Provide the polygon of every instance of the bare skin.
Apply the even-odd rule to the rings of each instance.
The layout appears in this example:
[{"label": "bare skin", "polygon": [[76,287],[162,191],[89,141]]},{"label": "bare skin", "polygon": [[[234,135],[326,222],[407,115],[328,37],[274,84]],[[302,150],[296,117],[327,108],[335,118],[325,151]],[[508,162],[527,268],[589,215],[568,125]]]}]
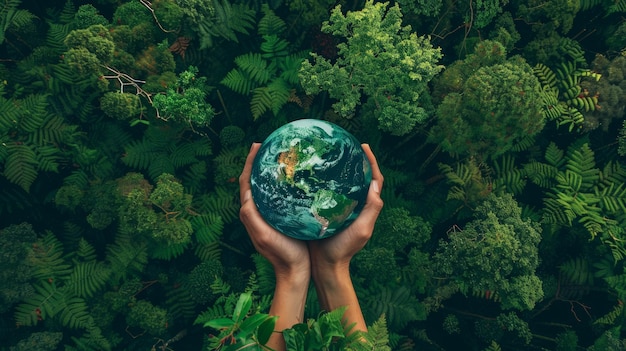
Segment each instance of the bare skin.
[{"label": "bare skin", "polygon": [[250,178],[253,160],[261,144],[255,143],[251,147],[243,170],[239,178],[241,206],[240,217],[257,251],[272,263],[276,277],[276,284],[274,297],[269,313],[279,317],[275,327],[277,333],[273,334],[267,346],[278,351],[285,350],[284,340],[280,332],[302,322],[304,317],[304,307],[309,283],[312,275],[316,287],[321,307],[328,311],[344,306],[348,307],[344,315],[345,326],[353,326],[351,331],[368,331],[349,273],[349,265],[352,257],[363,248],[372,235],[375,223],[383,206],[383,202],[380,195],[384,179],[371,150],[367,144],[361,145],[372,167],[372,178],[365,206],[356,220],[342,232],[326,239],[310,241],[303,241],[291,238],[279,232],[264,221],[252,199],[250,185]]}]

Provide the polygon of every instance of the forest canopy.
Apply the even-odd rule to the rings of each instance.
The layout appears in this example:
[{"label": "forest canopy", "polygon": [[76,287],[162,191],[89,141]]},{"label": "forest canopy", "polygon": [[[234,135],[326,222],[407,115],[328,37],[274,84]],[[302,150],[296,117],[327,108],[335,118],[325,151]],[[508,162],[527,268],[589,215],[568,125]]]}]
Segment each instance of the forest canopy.
[{"label": "forest canopy", "polygon": [[340,321],[344,309],[321,311],[311,286],[303,322],[286,331],[291,349],[366,350],[625,350],[626,248],[626,1],[450,1],[152,0],[7,0],[0,4],[0,318],[0,350],[228,350],[247,347],[261,350],[276,320],[268,314],[275,281],[271,264],[256,252],[239,219],[238,179],[251,143],[263,141],[274,129],[299,118],[315,118],[337,123],[372,148],[386,180],[381,195],[385,204],[371,239],[351,262],[351,275],[370,331],[351,337]]}]

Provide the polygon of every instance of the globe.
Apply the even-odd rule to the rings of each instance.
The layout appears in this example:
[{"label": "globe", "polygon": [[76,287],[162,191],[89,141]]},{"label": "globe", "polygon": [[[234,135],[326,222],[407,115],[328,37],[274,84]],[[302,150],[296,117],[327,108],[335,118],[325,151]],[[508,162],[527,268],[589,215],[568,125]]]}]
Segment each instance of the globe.
[{"label": "globe", "polygon": [[364,206],[371,179],[371,166],[358,140],[343,128],[329,122],[312,119],[300,119],[282,126],[270,134],[262,144],[253,162],[251,177],[251,189],[253,199],[265,221],[280,232],[288,236],[302,240],[314,240],[329,237],[339,232],[353,222]]}]

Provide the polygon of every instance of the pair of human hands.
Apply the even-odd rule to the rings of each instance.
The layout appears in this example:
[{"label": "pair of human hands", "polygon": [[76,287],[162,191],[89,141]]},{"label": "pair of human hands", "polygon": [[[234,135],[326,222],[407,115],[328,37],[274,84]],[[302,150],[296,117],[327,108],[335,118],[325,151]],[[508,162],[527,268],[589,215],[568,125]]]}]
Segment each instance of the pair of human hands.
[{"label": "pair of human hands", "polygon": [[303,241],[284,235],[269,225],[261,216],[252,198],[250,180],[252,165],[261,144],[255,142],[251,147],[244,167],[239,179],[241,204],[240,217],[257,251],[267,259],[273,266],[277,277],[299,275],[311,275],[311,269],[332,269],[338,267],[347,267],[352,257],[363,248],[372,235],[375,223],[383,206],[383,202],[380,195],[384,179],[369,145],[363,143],[362,147],[371,165],[372,173],[372,179],[364,207],[360,214],[345,230],[331,237],[319,240]]}]

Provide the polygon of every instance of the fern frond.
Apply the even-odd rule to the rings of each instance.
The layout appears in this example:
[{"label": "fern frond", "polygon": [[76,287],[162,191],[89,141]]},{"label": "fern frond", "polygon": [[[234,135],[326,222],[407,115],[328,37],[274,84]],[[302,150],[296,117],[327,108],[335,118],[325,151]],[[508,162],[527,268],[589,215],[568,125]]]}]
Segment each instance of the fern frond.
[{"label": "fern frond", "polygon": [[594,184],[598,181],[600,176],[595,164],[594,153],[587,143],[578,148],[569,151],[566,157],[567,158],[566,169],[577,174],[582,178],[581,189],[585,191],[591,190]]},{"label": "fern frond", "polygon": [[280,38],[274,34],[269,35],[263,35],[263,41],[260,46],[261,51],[263,52],[262,57],[266,59],[274,59],[279,57],[283,57],[288,55],[288,49],[289,43],[284,39]]},{"label": "fern frond", "polygon": [[55,283],[51,283],[42,280],[38,283],[33,285],[35,292],[16,307],[14,318],[18,326],[35,326],[40,321],[45,320],[54,316],[63,308],[63,302],[64,297],[61,291],[57,287]]},{"label": "fern frond", "polygon": [[419,319],[419,313],[417,309],[418,304],[416,300],[411,294],[410,290],[403,286],[398,287],[400,288],[393,289],[385,287],[375,296],[367,300],[366,304],[369,314],[375,316],[385,315],[391,328],[401,328],[411,321]]},{"label": "fern frond", "polygon": [[174,168],[178,168],[192,164],[198,162],[198,160],[196,157],[196,152],[195,150],[198,145],[191,143],[179,143],[171,146],[170,154],[169,156],[171,163]]},{"label": "fern frond", "polygon": [[148,254],[147,245],[144,243],[135,243],[125,238],[119,238],[123,235],[119,233],[116,242],[108,246],[106,258],[110,264],[114,277],[118,280],[129,275],[134,275],[142,272],[148,261]]},{"label": "fern frond", "polygon": [[513,194],[518,194],[522,192],[526,184],[525,174],[515,166],[515,157],[508,155],[501,158],[499,162],[494,162],[494,168],[497,177],[494,183],[494,189],[500,189],[511,192]]},{"label": "fern frond", "polygon": [[367,332],[365,336],[370,343],[373,350],[377,350],[384,351],[391,350],[388,345],[389,345],[389,333],[386,318],[383,313],[370,327],[369,325]]},{"label": "fern frond", "polygon": [[227,73],[225,77],[220,83],[224,85],[235,92],[244,95],[249,95],[255,85],[253,81],[249,78],[247,74],[241,70],[235,68]]},{"label": "fern frond", "polygon": [[152,249],[150,254],[152,258],[166,260],[171,260],[183,254],[189,243],[169,243],[165,244],[157,245]]},{"label": "fern frond", "polygon": [[210,243],[205,244],[201,243],[195,246],[195,253],[198,258],[203,261],[218,260],[221,258],[221,250],[219,241],[215,241]]},{"label": "fern frond", "polygon": [[59,315],[59,319],[62,325],[65,326],[76,329],[81,328],[86,328],[94,323],[93,319],[88,310],[87,305],[84,299],[77,297],[71,297],[63,300],[60,306],[61,310]]},{"label": "fern frond", "polygon": [[37,169],[37,156],[33,149],[29,145],[20,143],[11,143],[6,145],[6,149],[8,154],[4,167],[4,175],[10,182],[19,186],[27,192],[29,192],[30,187],[37,177],[38,174]]},{"label": "fern frond", "polygon": [[259,254],[255,252],[252,257],[256,270],[255,269],[257,280],[258,288],[259,293],[263,295],[272,293],[274,289],[276,281],[273,268],[268,260]]},{"label": "fern frond", "polygon": [[622,303],[618,303],[620,304],[615,305],[612,311],[597,319],[592,323],[594,324],[613,325],[616,319],[621,316],[624,310],[624,304]]},{"label": "fern frond", "polygon": [[588,260],[580,257],[570,259],[559,266],[559,271],[560,271],[563,282],[569,285],[593,285],[594,276],[592,271]]},{"label": "fern frond", "polygon": [[65,262],[63,255],[63,244],[57,239],[55,235],[51,233],[47,233],[34,244],[28,259],[29,263],[33,268],[33,277],[38,279],[45,280],[53,279],[53,281],[65,278],[71,272],[70,265]]},{"label": "fern frond", "polygon": [[491,345],[482,351],[500,351],[502,350],[500,346],[497,342],[493,341],[489,344]]},{"label": "fern frond", "polygon": [[539,63],[533,69],[534,73],[537,77],[542,86],[552,88],[556,88],[557,78],[554,72],[547,66],[543,64]]},{"label": "fern frond", "polygon": [[69,276],[66,286],[72,293],[79,297],[91,297],[105,286],[111,273],[110,269],[99,262],[92,261],[78,263],[74,266],[72,272]]},{"label": "fern frond", "polygon": [[46,146],[41,146],[36,149],[36,153],[38,165],[37,170],[44,172],[58,172],[59,163],[61,159],[61,154],[60,150],[56,147],[52,145],[44,145]]},{"label": "fern frond", "polygon": [[252,90],[252,96],[250,106],[252,115],[255,121],[264,113],[270,109],[272,105],[272,95],[271,95],[268,87],[259,87]]},{"label": "fern frond", "polygon": [[46,95],[40,94],[30,94],[22,100],[17,101],[17,108],[24,112],[20,114],[20,117],[17,124],[18,128],[26,132],[31,133],[42,127],[46,120],[48,104]]},{"label": "fern frond", "polygon": [[214,213],[211,213],[198,216],[194,216],[190,221],[196,235],[197,241],[202,244],[208,244],[214,242],[219,241],[222,234],[224,228],[224,224],[220,216]]},{"label": "fern frond", "polygon": [[621,183],[617,186],[616,183],[612,183],[607,187],[603,187],[601,190],[596,187],[595,190],[595,194],[600,200],[600,206],[610,214],[626,213],[626,187],[625,183]]},{"label": "fern frond", "polygon": [[600,172],[599,177],[599,185],[604,186],[610,186],[615,183],[621,183],[626,182],[626,168],[619,162],[613,161],[609,161],[605,166]]},{"label": "fern frond", "polygon": [[561,225],[571,226],[572,222],[576,216],[569,206],[565,207],[560,203],[556,200],[553,194],[549,194],[549,197],[544,199],[544,205],[543,216],[542,221],[546,223],[560,224]]},{"label": "fern frond", "polygon": [[175,174],[175,167],[170,157],[169,157],[164,153],[159,153],[154,155],[157,156],[152,160],[147,170],[148,171],[148,175],[152,180],[156,180],[159,176],[165,173],[170,174]]},{"label": "fern frond", "polygon": [[613,13],[621,13],[626,12],[626,0],[615,0],[609,7],[607,11],[607,15]]},{"label": "fern frond", "polygon": [[248,53],[239,56],[235,58],[235,62],[240,69],[257,85],[262,85],[267,83],[273,75],[273,68],[268,65],[267,61],[263,59],[262,55],[259,53]]},{"label": "fern frond", "polygon": [[270,107],[274,115],[276,116],[282,108],[288,101],[291,94],[289,85],[282,78],[278,78],[269,83],[267,87],[270,95],[272,98]]},{"label": "fern frond", "polygon": [[220,216],[225,224],[228,224],[238,217],[239,209],[239,202],[235,193],[227,188],[219,186],[216,187],[214,192],[208,194],[204,194],[200,196],[194,197],[194,208],[197,208],[200,213],[214,213]]},{"label": "fern frond", "polygon": [[286,56],[277,62],[281,73],[279,77],[283,79],[292,86],[298,86],[300,79],[298,74],[302,63],[304,59],[307,55],[303,52],[298,53]]},{"label": "fern frond", "polygon": [[143,170],[148,169],[153,161],[155,159],[159,157],[160,152],[155,150],[153,145],[149,141],[145,140],[136,140],[132,142],[125,146],[125,154],[122,158],[122,162],[130,167]]},{"label": "fern frond", "polygon": [[264,35],[281,34],[285,31],[287,27],[285,21],[278,17],[274,12],[269,6],[268,4],[263,4],[261,10],[264,15],[260,20],[258,24],[258,33],[263,36]]},{"label": "fern frond", "polygon": [[197,315],[196,306],[189,295],[188,290],[184,289],[180,284],[176,286],[169,286],[166,290],[166,295],[165,302],[168,314],[173,319],[182,318],[187,321],[190,320]]},{"label": "fern frond", "polygon": [[548,164],[534,161],[529,163],[525,164],[523,168],[524,172],[533,183],[541,187],[548,189],[552,188],[556,183],[556,177],[559,171],[555,166]]},{"label": "fern frond", "polygon": [[551,165],[559,169],[563,164],[565,162],[563,150],[559,149],[554,142],[551,142],[546,149],[545,156],[545,160]]}]

